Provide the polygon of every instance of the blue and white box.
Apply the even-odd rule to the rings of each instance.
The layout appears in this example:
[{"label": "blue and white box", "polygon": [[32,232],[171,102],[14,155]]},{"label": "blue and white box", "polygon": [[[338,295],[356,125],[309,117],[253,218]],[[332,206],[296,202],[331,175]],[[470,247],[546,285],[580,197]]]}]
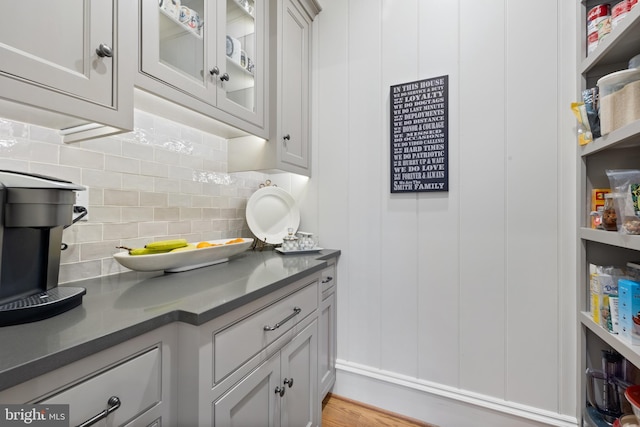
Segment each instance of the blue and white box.
[{"label": "blue and white box", "polygon": [[640,283],[626,279],[620,279],[618,282],[619,302],[619,322],[620,334],[630,340],[633,345],[640,345]]}]

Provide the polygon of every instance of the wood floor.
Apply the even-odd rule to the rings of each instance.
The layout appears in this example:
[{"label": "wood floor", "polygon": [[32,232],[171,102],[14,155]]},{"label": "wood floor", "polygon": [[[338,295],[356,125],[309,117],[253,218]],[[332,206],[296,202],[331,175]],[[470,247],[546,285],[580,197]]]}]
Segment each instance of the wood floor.
[{"label": "wood floor", "polygon": [[329,393],[323,402],[322,417],[322,423],[323,427],[437,427],[437,426],[416,420],[411,419],[376,408],[366,405]]}]

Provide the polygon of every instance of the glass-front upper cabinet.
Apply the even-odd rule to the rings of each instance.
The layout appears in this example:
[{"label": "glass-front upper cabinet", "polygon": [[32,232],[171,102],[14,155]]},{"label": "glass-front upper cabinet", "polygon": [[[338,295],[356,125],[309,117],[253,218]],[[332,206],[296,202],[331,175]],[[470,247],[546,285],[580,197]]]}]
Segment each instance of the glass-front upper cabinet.
[{"label": "glass-front upper cabinet", "polygon": [[[226,19],[225,25],[219,27],[218,35],[225,40],[224,52],[218,55],[220,63],[224,54],[225,73],[220,76],[223,89],[223,97],[219,101],[225,110],[243,115],[243,111],[255,112],[258,104],[256,85],[256,75],[264,66],[262,59],[262,50],[263,38],[257,39],[257,32],[260,26],[256,20],[256,13],[261,13],[256,7],[254,0],[222,0],[221,2],[226,9],[224,15]],[[259,7],[265,2],[258,2]]]},{"label": "glass-front upper cabinet", "polygon": [[207,102],[215,100],[215,82],[210,76],[206,66],[207,57],[216,57],[215,44],[207,41],[211,26],[208,17],[215,17],[215,10],[208,10],[210,2],[198,0],[142,0],[142,11],[140,25],[142,36],[141,63],[142,71],[148,74]]},{"label": "glass-front upper cabinet", "polygon": [[266,134],[264,115],[264,79],[266,4],[263,0],[141,0],[140,30],[141,34],[141,74],[151,78],[138,81],[139,86],[173,101],[255,134]]}]

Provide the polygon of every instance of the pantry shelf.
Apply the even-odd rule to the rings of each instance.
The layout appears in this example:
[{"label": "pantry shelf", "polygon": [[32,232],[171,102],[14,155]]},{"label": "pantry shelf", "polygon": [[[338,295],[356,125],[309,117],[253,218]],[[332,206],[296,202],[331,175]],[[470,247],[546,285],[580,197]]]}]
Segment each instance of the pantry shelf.
[{"label": "pantry shelf", "polygon": [[[586,227],[579,228],[579,237],[584,240],[605,244],[622,248],[640,251],[640,235],[627,235],[616,232],[594,229]],[[640,347],[638,349],[640,352]]]},{"label": "pantry shelf", "polygon": [[640,147],[640,120],[637,120],[629,124],[613,131],[608,134],[601,137],[588,144],[581,147],[579,151],[581,156],[584,157],[591,155],[602,150],[614,148],[618,149],[636,147]]},{"label": "pantry shelf", "polygon": [[640,346],[634,346],[627,340],[622,338],[618,335],[610,333],[601,326],[593,321],[589,312],[581,312],[579,315],[579,320],[581,324],[592,332],[609,345],[614,348],[624,357],[636,366],[640,366]]},{"label": "pantry shelf", "polygon": [[611,66],[616,67],[623,63],[625,69],[629,59],[639,53],[640,39],[640,7],[634,7],[613,31],[597,45],[599,46],[583,60],[579,72],[584,75],[588,73],[591,75],[601,76],[611,71]]}]

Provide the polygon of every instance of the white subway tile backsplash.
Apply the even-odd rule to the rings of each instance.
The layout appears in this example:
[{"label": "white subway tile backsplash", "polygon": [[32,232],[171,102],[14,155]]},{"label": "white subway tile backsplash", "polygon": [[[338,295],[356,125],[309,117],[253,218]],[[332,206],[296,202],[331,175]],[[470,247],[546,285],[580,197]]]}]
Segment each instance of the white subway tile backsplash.
[{"label": "white subway tile backsplash", "polygon": [[121,217],[123,222],[136,222],[153,221],[154,217],[154,212],[153,208],[149,207],[122,207],[121,212]]},{"label": "white subway tile backsplash", "polygon": [[82,169],[82,184],[91,187],[121,189],[122,187],[122,173],[117,172],[103,171],[88,169]]},{"label": "white subway tile backsplash", "polygon": [[22,172],[29,172],[30,168],[29,167],[29,161],[23,161],[12,159],[0,158],[0,169],[11,170]]},{"label": "white subway tile backsplash", "polygon": [[67,244],[66,249],[61,251],[61,263],[71,263],[80,261],[80,245],[76,244],[72,244],[67,240],[63,238],[63,242]]},{"label": "white subway tile backsplash", "polygon": [[105,159],[105,154],[86,150],[77,147],[67,146],[60,146],[60,164],[80,167],[90,169],[95,169],[100,170],[104,169]]},{"label": "white subway tile backsplash", "polygon": [[168,179],[160,178],[154,178],[154,192],[165,193],[169,194],[172,193],[179,193],[180,189],[180,182],[177,180]]},{"label": "white subway tile backsplash", "polygon": [[115,137],[105,137],[103,138],[99,138],[82,141],[72,144],[76,148],[80,148],[92,151],[118,156],[122,156],[122,142]]},{"label": "white subway tile backsplash", "polygon": [[176,207],[191,207],[191,196],[187,194],[176,193],[168,194],[168,205]]},{"label": "white subway tile backsplash", "polygon": [[199,182],[189,181],[185,180],[181,180],[180,183],[180,189],[181,193],[186,194],[202,194],[202,190],[203,184]]},{"label": "white subway tile backsplash", "polygon": [[192,232],[205,232],[212,231],[212,220],[195,220],[191,222],[192,226],[191,225]]},{"label": "white subway tile backsplash", "polygon": [[117,223],[121,222],[121,207],[117,206],[92,206],[91,203],[88,209],[89,213],[89,217],[92,222],[105,223]]},{"label": "white subway tile backsplash", "polygon": [[140,222],[138,225],[139,235],[144,237],[159,236],[165,236],[169,234],[168,227],[169,223],[165,222]]},{"label": "white subway tile backsplash", "polygon": [[229,226],[229,220],[225,219],[213,219],[212,221],[211,219],[212,230],[215,231],[227,231],[230,229]]},{"label": "white subway tile backsplash", "polygon": [[[61,166],[54,164],[30,162],[29,172],[54,177],[61,179],[70,181],[78,184],[81,181],[82,169],[74,167],[65,166]],[[14,170],[19,170],[16,168],[8,168]]]},{"label": "white subway tile backsplash", "polygon": [[[63,235],[63,241],[66,243],[79,243],[101,241],[103,234],[103,225],[100,223],[91,223],[79,222],[64,230]],[[91,213],[93,216],[93,209]]]},{"label": "white subway tile backsplash", "polygon": [[153,240],[184,238],[193,241],[249,236],[244,215],[245,202],[267,176],[258,172],[227,174],[227,140],[142,111],[134,110],[134,132],[70,144],[63,144],[58,131],[0,118],[0,168],[48,175],[89,187],[89,221],[79,222],[64,230],[63,241],[69,246],[61,255],[60,283],[127,271],[112,258],[117,246],[140,247]]},{"label": "white subway tile backsplash", "polygon": [[109,189],[104,189],[104,205],[106,206],[110,205],[121,206],[139,206],[139,192],[134,191],[130,191]]},{"label": "white subway tile backsplash", "polygon": [[58,131],[48,128],[33,125],[29,125],[28,138],[35,141],[39,141],[59,145],[63,145],[62,139]]},{"label": "white subway tile backsplash", "polygon": [[140,192],[140,206],[164,207],[168,206],[168,193],[146,192]]},{"label": "white subway tile backsplash", "polygon": [[167,139],[171,138],[180,139],[182,126],[175,122],[158,117],[155,117],[154,122],[155,129],[154,132],[155,135]]},{"label": "white subway tile backsplash", "polygon": [[176,207],[168,207],[166,208],[154,208],[154,221],[180,221],[180,208]]},{"label": "white subway tile backsplash", "polygon": [[63,264],[61,264],[59,275],[59,282],[63,283],[102,276],[103,274],[101,260],[95,260],[91,261]]},{"label": "white subway tile backsplash", "polygon": [[172,234],[183,235],[192,233],[192,221],[184,221],[168,222],[168,234]]},{"label": "white subway tile backsplash", "polygon": [[203,208],[202,211],[202,218],[205,219],[216,219],[221,218],[220,208]]},{"label": "white subway tile backsplash", "polygon": [[108,171],[122,172],[132,174],[140,174],[140,161],[136,159],[129,158],[120,156],[106,155],[105,158],[105,170]]},{"label": "white subway tile backsplash", "polygon": [[155,180],[153,177],[145,176],[130,174],[123,174],[122,187],[124,189],[130,190],[145,191],[154,191],[155,187]]},{"label": "white subway tile backsplash", "polygon": [[180,220],[198,220],[202,218],[202,209],[200,208],[181,208],[179,209],[180,213]]},{"label": "white subway tile backsplash", "polygon": [[[168,165],[155,162],[151,161],[146,161],[142,160],[140,163],[140,174],[153,177],[157,177],[168,178],[168,172],[169,170]],[[153,159],[153,156],[149,157]]]},{"label": "white subway tile backsplash", "polygon": [[119,244],[119,240],[104,240],[95,242],[83,243],[80,245],[80,260],[83,261],[95,260],[104,258],[105,253],[112,254],[121,250],[116,248]]},{"label": "white subway tile backsplash", "polygon": [[25,124],[4,119],[0,119],[0,140],[15,138],[29,138],[29,127]]},{"label": "white subway tile backsplash", "polygon": [[203,207],[207,208],[212,206],[212,197],[208,196],[197,195],[193,195],[192,197],[191,195],[191,206],[194,207]]},{"label": "white subway tile backsplash", "polygon": [[122,142],[122,155],[129,158],[134,159],[145,160],[149,160],[153,159],[154,155],[154,150],[153,146],[149,145],[145,145],[144,143],[137,141],[130,141],[126,140]]},{"label": "white subway tile backsplash", "polygon": [[103,231],[103,240],[124,239],[138,237],[138,227],[137,223],[105,223]]}]

